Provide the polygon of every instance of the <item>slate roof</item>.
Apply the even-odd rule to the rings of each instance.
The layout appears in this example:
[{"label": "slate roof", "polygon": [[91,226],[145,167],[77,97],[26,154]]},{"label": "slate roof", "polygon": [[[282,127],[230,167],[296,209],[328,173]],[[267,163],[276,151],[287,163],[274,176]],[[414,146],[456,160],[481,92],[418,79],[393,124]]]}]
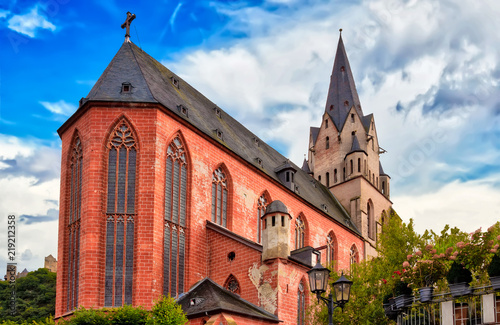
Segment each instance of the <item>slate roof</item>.
[{"label": "slate roof", "polygon": [[[356,89],[354,80],[343,42],[342,37],[340,36],[331,77],[327,100],[325,110],[330,116],[339,131],[342,130],[350,110],[354,106],[360,118],[364,116]],[[333,105],[332,109],[329,108]]]},{"label": "slate roof", "polygon": [[354,135],[352,145],[350,150],[349,153],[346,154],[346,158],[349,154],[356,152],[364,152],[366,155],[366,152],[362,149],[360,147],[358,139],[356,135]]},{"label": "slate roof", "polygon": [[187,317],[192,319],[200,316],[218,314],[216,313],[227,312],[236,313],[248,317],[261,319],[278,323],[280,321],[277,316],[243,299],[239,296],[227,290],[216,283],[209,278],[205,278],[196,284],[185,294],[176,301],[180,304]]},{"label": "slate roof", "polygon": [[384,176],[390,176],[384,172],[381,162],[379,160],[379,175]]},{"label": "slate roof", "polygon": [[311,173],[308,163],[306,159],[304,159],[303,164],[301,168],[303,171],[309,174]]},{"label": "slate roof", "polygon": [[[275,171],[286,167],[296,170],[294,181],[297,189],[295,193],[323,212],[359,234],[361,233],[350,220],[349,216],[338,201],[327,188],[264,142],[233,118],[177,75],[168,69],[131,42],[125,42],[105,70],[87,96],[81,100],[79,110],[89,101],[106,101],[148,103],[157,103],[163,106],[233,152],[240,157],[277,181],[281,183]],[[121,92],[123,83],[131,83],[132,91],[128,93]],[[324,212],[323,205],[327,206],[329,212]],[[182,113],[181,106],[185,108],[186,114]]]},{"label": "slate roof", "polygon": [[310,127],[310,133],[312,137],[313,146],[314,145],[316,144],[317,138],[319,134],[320,128],[316,127]]}]

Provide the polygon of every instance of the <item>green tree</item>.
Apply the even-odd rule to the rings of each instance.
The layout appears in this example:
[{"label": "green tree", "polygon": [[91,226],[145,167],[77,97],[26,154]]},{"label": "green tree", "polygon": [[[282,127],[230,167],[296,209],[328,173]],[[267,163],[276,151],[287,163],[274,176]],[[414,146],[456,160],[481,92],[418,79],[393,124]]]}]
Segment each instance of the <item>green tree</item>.
[{"label": "green tree", "polygon": [[185,324],[188,320],[180,305],[176,303],[172,297],[168,296],[169,297],[163,297],[153,306],[150,317],[147,324],[150,325],[181,325]]},{"label": "green tree", "polygon": [[29,272],[26,277],[20,278],[16,280],[16,314],[11,316],[10,309],[11,286],[9,282],[5,281],[0,281],[0,319],[7,321],[8,320],[16,322],[20,322],[25,321],[31,324],[35,321],[38,322],[45,322],[46,318],[54,315],[55,311],[56,277],[56,273],[51,272],[44,268],[41,268],[36,271]]}]

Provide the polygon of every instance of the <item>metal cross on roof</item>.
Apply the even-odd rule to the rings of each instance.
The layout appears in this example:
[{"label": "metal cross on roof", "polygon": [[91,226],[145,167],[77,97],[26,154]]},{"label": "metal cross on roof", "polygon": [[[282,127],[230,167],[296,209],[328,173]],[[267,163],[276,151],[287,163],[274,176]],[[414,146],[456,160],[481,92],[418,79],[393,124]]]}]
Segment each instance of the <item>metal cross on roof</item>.
[{"label": "metal cross on roof", "polygon": [[125,21],[121,26],[122,29],[126,28],[125,41],[127,42],[131,41],[129,40],[130,36],[130,25],[132,21],[136,18],[136,15],[129,12],[127,12],[127,17]]}]

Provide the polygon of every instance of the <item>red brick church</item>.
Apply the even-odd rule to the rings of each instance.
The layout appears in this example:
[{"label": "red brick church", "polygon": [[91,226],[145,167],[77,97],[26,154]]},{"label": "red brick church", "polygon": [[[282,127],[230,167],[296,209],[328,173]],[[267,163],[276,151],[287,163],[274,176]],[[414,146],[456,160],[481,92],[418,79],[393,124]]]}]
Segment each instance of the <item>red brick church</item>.
[{"label": "red brick church", "polygon": [[314,302],[309,293],[307,273],[316,262],[314,250],[321,251],[321,262],[338,270],[349,270],[351,264],[376,255],[375,246],[385,214],[391,207],[389,196],[389,176],[384,173],[379,161],[380,152],[373,115],[363,115],[342,38],[339,41],[321,125],[311,128],[308,158],[301,168],[288,160],[182,79],[131,42],[128,37],[86,97],[80,100],[79,108],[58,130],[62,143],[61,184],[56,318],[69,315],[79,306],[99,308],[132,304],[150,308],[162,294],[177,297],[192,324],[306,324],[306,309]]}]

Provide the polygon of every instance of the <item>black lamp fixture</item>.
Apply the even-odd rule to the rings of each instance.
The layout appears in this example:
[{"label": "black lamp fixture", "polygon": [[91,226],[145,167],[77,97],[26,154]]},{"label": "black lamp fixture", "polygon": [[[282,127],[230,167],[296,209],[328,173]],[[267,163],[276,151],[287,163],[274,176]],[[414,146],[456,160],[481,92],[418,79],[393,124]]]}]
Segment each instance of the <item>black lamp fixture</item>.
[{"label": "black lamp fixture", "polygon": [[330,271],[322,266],[320,263],[319,252],[318,254],[318,262],[312,269],[307,272],[309,277],[310,290],[318,297],[318,302],[321,300],[326,303],[328,309],[329,321],[329,325],[333,325],[333,311],[338,307],[343,308],[345,304],[349,301],[350,291],[353,282],[349,280],[342,274],[340,278],[333,284],[335,295],[335,302],[333,299],[333,293],[329,294],[328,299],[321,296],[322,293],[326,292]]}]

